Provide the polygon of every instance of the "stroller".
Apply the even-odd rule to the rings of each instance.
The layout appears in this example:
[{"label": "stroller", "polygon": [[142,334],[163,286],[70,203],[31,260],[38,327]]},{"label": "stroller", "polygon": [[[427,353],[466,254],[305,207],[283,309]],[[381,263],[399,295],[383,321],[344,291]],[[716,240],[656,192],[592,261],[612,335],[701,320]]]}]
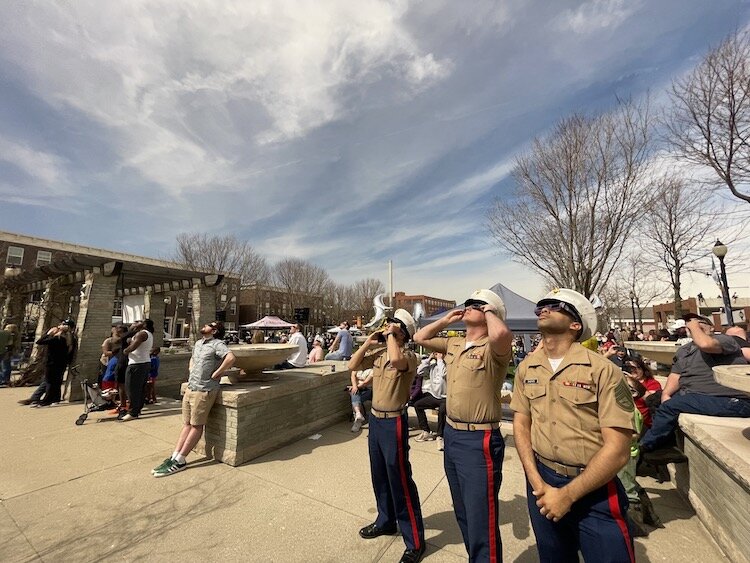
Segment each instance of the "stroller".
[{"label": "stroller", "polygon": [[74,423],[79,426],[84,424],[90,412],[104,411],[115,407],[116,406],[114,401],[117,395],[117,389],[112,388],[102,390],[97,383],[90,383],[88,379],[81,380],[81,383],[84,399],[84,411]]}]

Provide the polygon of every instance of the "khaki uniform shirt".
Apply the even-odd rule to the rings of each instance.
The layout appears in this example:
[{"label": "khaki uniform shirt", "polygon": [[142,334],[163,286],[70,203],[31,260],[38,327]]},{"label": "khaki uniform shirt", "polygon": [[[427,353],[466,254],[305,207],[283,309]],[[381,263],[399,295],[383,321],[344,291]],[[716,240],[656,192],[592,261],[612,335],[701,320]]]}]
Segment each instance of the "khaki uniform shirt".
[{"label": "khaki uniform shirt", "polygon": [[511,406],[512,410],[531,416],[531,441],[533,450],[542,457],[567,465],[586,466],[603,445],[601,427],[608,427],[634,430],[634,405],[631,393],[622,373],[612,362],[574,342],[554,375],[544,350],[537,350],[525,358],[517,369]]},{"label": "khaki uniform shirt", "polygon": [[359,371],[372,368],[373,377],[372,384],[373,393],[372,408],[382,412],[394,412],[404,409],[409,399],[410,388],[416,374],[416,369],[419,362],[415,353],[410,350],[404,350],[403,353],[408,363],[407,370],[399,372],[392,366],[388,357],[387,349],[383,348],[381,352],[366,355],[358,367]]},{"label": "khaki uniform shirt", "polygon": [[475,340],[467,350],[465,337],[434,338],[424,343],[425,347],[445,354],[444,359],[447,371],[446,384],[446,410],[448,418],[456,422],[473,423],[499,422],[502,418],[501,393],[507,370],[512,354],[510,347],[506,356],[496,356],[490,346],[488,336]]}]

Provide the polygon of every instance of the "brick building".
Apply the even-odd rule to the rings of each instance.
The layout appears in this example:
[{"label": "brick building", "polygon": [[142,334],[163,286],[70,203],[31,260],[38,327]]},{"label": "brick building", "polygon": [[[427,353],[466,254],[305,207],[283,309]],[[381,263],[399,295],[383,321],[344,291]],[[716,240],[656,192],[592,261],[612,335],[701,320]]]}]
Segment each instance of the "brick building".
[{"label": "brick building", "polygon": [[[690,313],[696,313],[713,320],[715,330],[720,330],[725,321],[723,312],[724,304],[720,297],[700,299],[692,297],[682,300],[682,308],[683,314]],[[655,322],[659,328],[670,328],[675,320],[675,305],[673,301],[653,306]],[[732,304],[733,319],[735,323],[747,323],[750,316],[750,298],[740,298],[736,297],[731,300]]]},{"label": "brick building", "polygon": [[246,324],[254,322],[266,315],[277,316],[286,321],[291,322],[295,320],[295,309],[304,309],[307,314],[307,320],[301,323],[310,327],[319,328],[339,321],[331,318],[330,309],[323,304],[323,295],[294,295],[294,303],[287,291],[277,287],[259,284],[241,287],[239,299],[239,325]]},{"label": "brick building", "polygon": [[407,295],[403,292],[395,292],[394,297],[394,309],[402,308],[412,313],[415,303],[421,303],[426,316],[430,316],[456,307],[456,301],[444,299],[423,295]]}]

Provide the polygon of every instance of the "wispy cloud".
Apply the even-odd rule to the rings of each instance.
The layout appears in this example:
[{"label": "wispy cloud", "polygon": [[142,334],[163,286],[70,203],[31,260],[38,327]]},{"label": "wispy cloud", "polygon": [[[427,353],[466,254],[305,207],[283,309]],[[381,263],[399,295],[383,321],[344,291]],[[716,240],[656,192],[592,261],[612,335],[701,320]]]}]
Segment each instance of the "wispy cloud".
[{"label": "wispy cloud", "polygon": [[579,34],[599,33],[603,30],[616,28],[638,11],[642,3],[642,0],[588,0],[576,8],[565,11],[561,16],[559,22],[562,27]]},{"label": "wispy cloud", "polygon": [[67,184],[66,164],[62,158],[53,153],[42,150],[38,150],[24,144],[0,136],[0,161],[16,167],[24,174],[45,186],[63,186]]},{"label": "wispy cloud", "polygon": [[662,88],[723,34],[748,22],[750,8],[732,1],[668,0],[661,2],[601,0],[562,4],[540,0],[478,0],[470,6],[448,0],[278,1],[189,0],[178,3],[161,0],[118,3],[81,0],[73,3],[11,2],[0,4],[0,217],[3,228],[112,248],[125,243],[112,229],[128,227],[127,250],[141,254],[168,255],[175,233],[189,231],[231,232],[246,239],[271,257],[298,256],[317,262],[342,281],[373,275],[384,278],[386,260],[395,260],[399,289],[459,298],[485,281],[505,281],[515,290],[541,288],[538,278],[496,252],[484,227],[484,212],[492,197],[506,197],[515,156],[569,112],[608,107],[618,94],[638,96],[649,89]]}]

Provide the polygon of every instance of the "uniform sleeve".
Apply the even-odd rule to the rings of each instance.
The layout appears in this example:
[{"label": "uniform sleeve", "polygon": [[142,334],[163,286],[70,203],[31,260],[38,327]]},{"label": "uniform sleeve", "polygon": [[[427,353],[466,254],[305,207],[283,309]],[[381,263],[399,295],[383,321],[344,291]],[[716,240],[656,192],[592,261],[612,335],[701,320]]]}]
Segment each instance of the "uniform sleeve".
[{"label": "uniform sleeve", "polygon": [[445,354],[447,351],[448,342],[448,338],[444,337],[436,337],[428,340],[422,344],[426,348],[438,352]]},{"label": "uniform sleeve", "polygon": [[383,350],[383,348],[379,348],[373,351],[368,351],[360,363],[357,367],[357,370],[361,371],[373,368],[375,360],[378,356]]},{"label": "uniform sleeve", "polygon": [[413,375],[416,375],[416,372],[419,361],[417,357],[413,352],[408,352],[407,357],[408,365],[407,372]]},{"label": "uniform sleeve", "polygon": [[524,387],[524,379],[526,370],[522,363],[516,371],[514,382],[513,393],[510,405],[510,408],[515,412],[528,415],[531,414],[529,400],[523,393]]},{"label": "uniform sleeve", "polygon": [[492,359],[497,362],[508,365],[510,364],[512,356],[512,345],[509,345],[508,349],[506,353],[501,355],[496,354],[492,347],[488,345]]},{"label": "uniform sleeve", "polygon": [[598,381],[599,421],[601,427],[630,429],[635,432],[635,427],[633,414],[635,408],[631,392],[623,373],[613,365],[602,368]]}]

